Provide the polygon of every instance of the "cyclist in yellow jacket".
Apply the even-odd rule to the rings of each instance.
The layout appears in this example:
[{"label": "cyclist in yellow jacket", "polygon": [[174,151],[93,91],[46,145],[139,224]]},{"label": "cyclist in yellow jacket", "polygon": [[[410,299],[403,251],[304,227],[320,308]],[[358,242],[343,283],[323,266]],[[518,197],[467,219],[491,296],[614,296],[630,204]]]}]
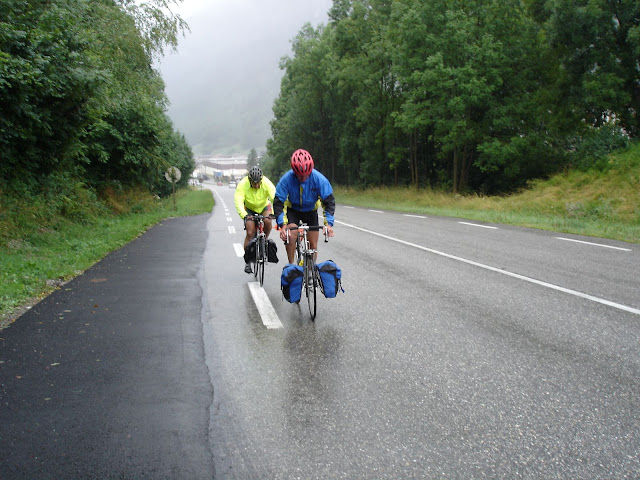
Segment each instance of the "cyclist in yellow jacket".
[{"label": "cyclist in yellow jacket", "polygon": [[[244,221],[244,226],[246,233],[244,244],[245,249],[256,233],[256,224],[253,218],[254,214],[259,213],[266,217],[272,213],[272,203],[275,196],[275,186],[267,177],[263,176],[263,172],[259,166],[254,166],[249,171],[248,175],[239,182],[236,188],[234,196],[234,201],[237,212]],[[267,239],[272,228],[271,218],[264,218],[264,231]],[[251,265],[248,262],[243,270],[247,273],[252,273]]]}]

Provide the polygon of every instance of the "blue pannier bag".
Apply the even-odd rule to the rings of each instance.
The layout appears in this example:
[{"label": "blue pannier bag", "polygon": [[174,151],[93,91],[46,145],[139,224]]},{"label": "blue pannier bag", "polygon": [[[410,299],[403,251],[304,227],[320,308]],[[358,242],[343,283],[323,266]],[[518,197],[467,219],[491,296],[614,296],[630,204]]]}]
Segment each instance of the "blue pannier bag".
[{"label": "blue pannier bag", "polygon": [[344,292],[341,285],[341,270],[333,260],[329,260],[315,264],[318,270],[321,290],[326,298],[334,298],[340,290]]},{"label": "blue pannier bag", "polygon": [[300,302],[303,279],[303,267],[295,264],[287,264],[283,269],[281,277],[281,289],[286,300],[291,303],[296,303]]}]

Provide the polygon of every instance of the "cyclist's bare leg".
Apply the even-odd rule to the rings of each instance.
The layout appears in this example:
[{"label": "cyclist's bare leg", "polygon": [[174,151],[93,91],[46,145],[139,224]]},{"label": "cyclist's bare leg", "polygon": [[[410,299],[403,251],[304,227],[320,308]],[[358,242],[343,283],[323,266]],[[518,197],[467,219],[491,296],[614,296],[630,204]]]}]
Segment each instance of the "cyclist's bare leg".
[{"label": "cyclist's bare leg", "polygon": [[309,230],[307,234],[307,236],[309,243],[311,249],[316,251],[314,258],[317,258],[317,251],[319,235],[319,231],[317,230]]},{"label": "cyclist's bare leg", "polygon": [[246,248],[249,243],[253,238],[255,235],[256,231],[256,227],[255,222],[251,220],[247,220],[245,223],[246,231],[246,235],[244,243],[244,247],[246,250]]},{"label": "cyclist's bare leg", "polygon": [[262,213],[263,216],[265,216],[264,221],[264,230],[266,237],[267,239],[272,229],[272,222],[270,218],[267,217],[271,214],[271,208],[267,207]]},{"label": "cyclist's bare leg", "polygon": [[[295,230],[290,232],[289,242],[286,244],[286,248],[288,260],[289,264],[294,263],[294,258],[296,246],[296,237],[299,231]],[[289,223],[285,228],[296,228],[297,224],[293,223]]]}]

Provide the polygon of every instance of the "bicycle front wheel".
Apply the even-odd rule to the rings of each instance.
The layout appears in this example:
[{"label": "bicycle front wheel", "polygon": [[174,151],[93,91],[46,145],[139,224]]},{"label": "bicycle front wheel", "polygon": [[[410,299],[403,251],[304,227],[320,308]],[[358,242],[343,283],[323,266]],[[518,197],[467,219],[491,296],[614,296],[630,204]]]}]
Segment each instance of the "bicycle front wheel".
[{"label": "bicycle front wheel", "polygon": [[315,272],[315,262],[312,254],[306,256],[305,262],[304,275],[306,289],[306,293],[311,321],[315,320],[317,309],[316,303],[317,283]]},{"label": "bicycle front wheel", "polygon": [[253,274],[254,272],[254,277],[257,281],[258,277],[258,273],[260,253],[260,246],[259,237],[254,237],[256,238],[255,245],[255,257],[253,263],[254,263]]},{"label": "bicycle front wheel", "polygon": [[302,266],[303,264],[303,257],[302,248],[301,244],[299,240],[296,240],[296,248],[294,252],[294,264]]},{"label": "bicycle front wheel", "polygon": [[259,283],[262,288],[264,279],[264,273],[266,261],[266,255],[267,257],[266,248],[265,237],[260,237],[258,244],[258,250],[257,248],[258,256],[256,266],[257,276]]}]

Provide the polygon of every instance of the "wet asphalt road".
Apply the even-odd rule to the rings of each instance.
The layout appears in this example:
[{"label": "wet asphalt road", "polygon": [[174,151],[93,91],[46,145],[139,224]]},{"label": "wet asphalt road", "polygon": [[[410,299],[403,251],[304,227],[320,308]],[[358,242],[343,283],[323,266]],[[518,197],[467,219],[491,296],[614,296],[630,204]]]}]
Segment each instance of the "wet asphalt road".
[{"label": "wet asphalt road", "polygon": [[[211,215],[165,221],[49,297],[0,334],[0,478],[637,478],[640,467],[640,425],[638,411],[640,384],[640,295],[638,246],[502,226],[474,225],[447,218],[407,216],[338,206],[336,237],[320,247],[320,260],[332,258],[343,268],[345,294],[335,299],[319,299],[317,321],[310,322],[304,307],[283,302],[278,285],[282,263],[267,265],[264,290],[283,328],[266,329],[247,285],[253,278],[245,273],[232,245],[243,242],[242,223],[233,209],[232,189],[212,186],[217,203]],[[608,248],[569,240],[606,244]]]},{"label": "wet asphalt road", "polygon": [[213,464],[208,443],[209,409],[213,392],[203,357],[200,289],[197,276],[207,237],[206,224],[208,216],[172,219],[161,223],[133,242],[112,254],[44,300],[0,333],[0,479],[212,478]]}]

